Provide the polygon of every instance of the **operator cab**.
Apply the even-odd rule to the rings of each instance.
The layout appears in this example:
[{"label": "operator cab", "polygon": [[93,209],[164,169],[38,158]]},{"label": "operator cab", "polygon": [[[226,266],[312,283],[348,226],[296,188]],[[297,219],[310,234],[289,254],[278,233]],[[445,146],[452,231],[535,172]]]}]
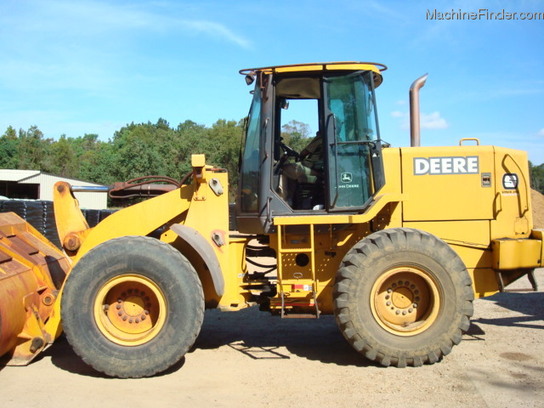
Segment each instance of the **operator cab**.
[{"label": "operator cab", "polygon": [[[337,213],[356,213],[364,211],[374,195],[384,184],[383,168],[374,90],[382,81],[381,72],[387,67],[374,63],[347,62],[316,64],[294,65],[241,70],[248,84],[255,82],[252,103],[246,125],[240,160],[240,176],[237,206],[237,222],[239,231],[250,233],[266,233],[271,231],[273,217],[280,216]],[[314,127],[311,134],[304,122]]]}]

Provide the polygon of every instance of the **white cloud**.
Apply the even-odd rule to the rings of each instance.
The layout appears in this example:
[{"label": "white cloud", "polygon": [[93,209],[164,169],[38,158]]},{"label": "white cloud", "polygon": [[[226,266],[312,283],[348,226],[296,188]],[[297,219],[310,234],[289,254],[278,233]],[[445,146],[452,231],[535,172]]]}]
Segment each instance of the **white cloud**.
[{"label": "white cloud", "polygon": [[360,6],[369,14],[373,16],[380,15],[385,18],[394,20],[399,21],[405,21],[405,15],[397,10],[394,6],[390,7],[384,6],[383,2],[377,1],[365,1],[364,3],[360,3]]},{"label": "white cloud", "polygon": [[203,33],[217,38],[225,38],[230,42],[244,48],[250,48],[251,42],[233,32],[228,28],[221,24],[209,21],[196,21],[180,20],[181,25],[193,32],[199,33]]},{"label": "white cloud", "polygon": [[542,128],[537,134],[537,136],[544,137],[544,128]]},{"label": "white cloud", "polygon": [[[29,0],[29,2],[14,3],[0,14],[0,51],[4,57],[0,61],[0,88],[16,92],[27,92],[33,99],[43,91],[56,91],[74,90],[101,95],[117,91],[136,76],[144,76],[139,82],[156,80],[153,68],[160,63],[161,54],[157,57],[147,57],[156,50],[174,48],[187,42],[186,38],[194,38],[202,50],[228,46],[235,48],[251,48],[250,41],[213,17],[199,17],[173,3],[167,3],[162,7],[151,7],[147,5],[85,0],[79,1],[43,1]],[[168,63],[172,60],[168,56],[164,56]]]},{"label": "white cloud", "polygon": [[410,130],[409,115],[407,112],[401,111],[393,111],[392,113],[391,111],[391,116],[400,120],[400,125],[399,125],[402,130]]},{"label": "white cloud", "polygon": [[[420,128],[423,129],[439,130],[440,129],[446,129],[450,126],[445,119],[441,116],[440,112],[434,112],[429,114],[423,113],[420,114]],[[390,115],[394,118],[400,119],[401,121],[400,125],[401,129],[406,130],[410,130],[410,120],[408,112],[398,111],[393,111]]]},{"label": "white cloud", "polygon": [[422,129],[445,129],[449,127],[449,125],[445,119],[441,116],[440,112],[434,112],[429,114],[422,113],[420,119],[420,125]]},{"label": "white cloud", "polygon": [[22,7],[14,9],[12,13],[0,15],[0,23],[10,31],[10,42],[20,37],[23,43],[30,39],[34,42],[54,40],[70,44],[73,39],[89,41],[94,44],[99,40],[108,40],[100,46],[107,46],[125,40],[135,34],[140,35],[144,32],[164,34],[171,37],[177,34],[191,34],[204,35],[228,42],[246,48],[250,46],[250,41],[220,22],[196,18],[188,18],[187,12],[183,12],[173,4],[167,4],[164,8],[121,4],[115,2],[107,3],[91,0],[78,2],[68,1],[30,2],[31,7],[26,8]]}]

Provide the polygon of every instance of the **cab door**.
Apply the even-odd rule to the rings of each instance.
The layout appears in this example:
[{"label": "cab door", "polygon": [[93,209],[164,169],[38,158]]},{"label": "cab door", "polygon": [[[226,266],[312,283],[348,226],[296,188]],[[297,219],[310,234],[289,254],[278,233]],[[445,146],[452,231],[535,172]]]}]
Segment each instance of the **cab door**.
[{"label": "cab door", "polygon": [[323,81],[324,109],[324,126],[327,138],[328,200],[328,211],[350,211],[364,208],[374,193],[384,184],[383,175],[383,167],[381,159],[381,146],[379,138],[371,72],[358,72],[350,74],[326,76]]}]

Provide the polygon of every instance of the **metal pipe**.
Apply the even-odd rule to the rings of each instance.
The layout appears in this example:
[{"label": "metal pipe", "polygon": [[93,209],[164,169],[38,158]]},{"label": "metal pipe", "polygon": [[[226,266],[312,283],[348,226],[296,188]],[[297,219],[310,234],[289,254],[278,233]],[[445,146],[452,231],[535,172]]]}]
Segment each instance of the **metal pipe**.
[{"label": "metal pipe", "polygon": [[75,193],[76,192],[108,192],[110,188],[109,186],[71,186],[71,191]]},{"label": "metal pipe", "polygon": [[[111,186],[71,186],[71,192],[74,193],[91,192],[100,193],[98,192],[110,193],[110,196],[120,198],[124,195],[123,192],[131,193],[129,192],[137,193],[136,195],[142,196],[159,195],[179,188],[178,186],[169,184],[162,184],[146,183],[133,185],[129,183],[115,183]],[[125,194],[129,197],[133,195]]]},{"label": "metal pipe", "polygon": [[419,90],[424,86],[428,76],[428,74],[425,74],[417,79],[413,82],[410,88],[409,94],[410,108],[410,142],[412,147],[420,146],[420,119],[419,96]]}]

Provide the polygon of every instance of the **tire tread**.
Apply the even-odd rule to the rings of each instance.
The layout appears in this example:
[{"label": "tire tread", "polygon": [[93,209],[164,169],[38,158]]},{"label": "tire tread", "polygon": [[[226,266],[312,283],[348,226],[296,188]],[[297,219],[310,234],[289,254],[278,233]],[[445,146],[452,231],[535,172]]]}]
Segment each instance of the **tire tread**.
[{"label": "tire tread", "polygon": [[[428,232],[409,228],[393,228],[380,231],[370,235],[358,242],[345,256],[337,273],[333,294],[336,320],[341,332],[354,349],[370,360],[378,362],[386,367],[392,365],[397,367],[416,366],[435,363],[451,352],[453,346],[461,342],[462,334],[468,329],[473,311],[472,302],[474,298],[471,279],[461,259],[447,244]],[[352,295],[353,287],[357,285],[359,281],[367,279],[364,267],[372,265],[390,251],[402,251],[413,250],[414,247],[434,258],[444,259],[443,266],[448,271],[457,292],[457,298],[456,312],[457,320],[433,347],[426,352],[420,352],[413,354],[407,352],[396,355],[387,352],[387,348],[369,340],[373,338],[354,316],[354,311],[359,300]]]}]

